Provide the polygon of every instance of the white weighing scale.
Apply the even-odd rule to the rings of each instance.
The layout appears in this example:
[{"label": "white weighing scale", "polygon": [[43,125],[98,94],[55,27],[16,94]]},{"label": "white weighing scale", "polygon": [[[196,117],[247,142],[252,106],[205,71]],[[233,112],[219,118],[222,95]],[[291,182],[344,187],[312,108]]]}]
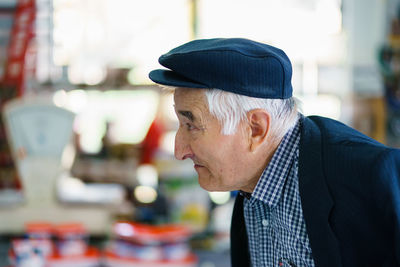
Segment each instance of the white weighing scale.
[{"label": "white weighing scale", "polygon": [[23,187],[24,201],[20,206],[0,206],[0,233],[23,233],[25,223],[35,221],[45,221],[53,223],[72,222],[82,222],[91,234],[103,234],[108,231],[112,218],[112,212],[115,208],[115,202],[113,207],[105,205],[70,205],[59,202],[56,193],[56,186],[58,178],[70,170],[63,169],[61,162],[63,152],[72,139],[75,114],[68,110],[54,105],[51,101],[47,100],[30,98],[31,99],[15,99],[6,104],[3,111],[6,130],[11,149]]}]

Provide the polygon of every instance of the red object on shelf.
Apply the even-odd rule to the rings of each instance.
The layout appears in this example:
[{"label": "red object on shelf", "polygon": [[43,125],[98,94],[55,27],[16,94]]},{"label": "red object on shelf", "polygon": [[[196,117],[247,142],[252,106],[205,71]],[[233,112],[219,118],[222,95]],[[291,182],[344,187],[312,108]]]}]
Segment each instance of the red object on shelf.
[{"label": "red object on shelf", "polygon": [[53,233],[56,238],[57,253],[63,256],[78,256],[83,255],[86,253],[88,246],[88,234],[85,228],[82,224],[78,223],[67,223],[63,224],[55,225],[53,229]]},{"label": "red object on shelf", "polygon": [[35,36],[34,24],[36,16],[36,0],[18,0],[14,17],[14,22],[11,33],[7,55],[7,60],[5,68],[5,72],[2,83],[11,86],[15,86],[19,96],[23,95],[24,88],[24,79],[25,57],[30,42]]},{"label": "red object on shelf", "polygon": [[58,237],[64,237],[72,234],[79,235],[85,235],[88,233],[87,232],[84,226],[80,223],[64,223],[66,224],[62,224],[54,225],[53,228],[54,235]]},{"label": "red object on shelf", "polygon": [[188,227],[181,225],[172,224],[156,226],[152,225],[148,225],[130,222],[119,222],[113,225],[113,230],[114,234],[119,238],[125,240],[133,241],[144,244],[163,243],[172,243],[186,241],[190,237],[191,233]]},{"label": "red object on shelf", "polygon": [[29,222],[25,224],[25,229],[28,236],[33,235],[38,235],[42,237],[46,236],[50,238],[51,238],[52,230],[53,230],[53,226],[51,223],[45,222]]},{"label": "red object on shelf", "polygon": [[182,259],[176,260],[150,260],[146,261],[138,259],[132,258],[126,258],[120,257],[111,251],[106,251],[103,259],[106,265],[110,267],[193,267],[197,266],[198,260],[195,254],[190,254],[186,257]]},{"label": "red object on shelf", "polygon": [[162,135],[164,132],[164,126],[161,121],[160,119],[156,118],[152,123],[144,139],[141,144],[142,146],[142,153],[140,161],[140,164],[152,164],[154,160],[154,156],[156,152],[160,145],[160,139]]}]

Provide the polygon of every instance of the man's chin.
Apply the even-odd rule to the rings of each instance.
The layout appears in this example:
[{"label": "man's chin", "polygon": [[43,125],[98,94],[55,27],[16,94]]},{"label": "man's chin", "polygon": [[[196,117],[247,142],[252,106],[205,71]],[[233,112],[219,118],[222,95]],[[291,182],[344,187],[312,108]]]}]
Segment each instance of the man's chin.
[{"label": "man's chin", "polygon": [[207,191],[211,192],[216,191],[227,191],[221,185],[217,185],[219,184],[216,182],[220,180],[218,179],[211,175],[211,174],[207,168],[205,167],[197,167],[199,168],[195,168],[197,172],[198,176],[198,182],[201,188],[202,188]]},{"label": "man's chin", "polygon": [[212,180],[210,176],[205,174],[198,171],[197,170],[198,174],[198,182],[201,188],[202,188],[208,191],[215,191],[215,190],[214,186],[210,183]]}]

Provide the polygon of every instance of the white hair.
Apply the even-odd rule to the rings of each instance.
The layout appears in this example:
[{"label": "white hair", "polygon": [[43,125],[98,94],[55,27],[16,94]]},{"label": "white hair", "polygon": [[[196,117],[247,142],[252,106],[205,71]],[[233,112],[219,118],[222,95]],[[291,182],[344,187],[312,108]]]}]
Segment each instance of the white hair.
[{"label": "white hair", "polygon": [[297,121],[298,113],[296,100],[294,98],[282,99],[271,99],[257,98],[240,95],[218,89],[209,89],[204,91],[207,99],[210,113],[216,117],[221,124],[222,128],[222,134],[227,135],[234,134],[240,121],[247,121],[247,112],[254,109],[264,109],[271,115],[271,121],[270,130],[275,138],[282,138],[289,129],[294,126]]},{"label": "white hair", "polygon": [[[282,138],[290,128],[291,128],[296,124],[298,116],[298,100],[293,97],[286,99],[269,99],[250,97],[233,93],[218,89],[203,89],[207,100],[210,113],[217,118],[222,127],[221,133],[225,135],[231,135],[235,133],[240,122],[241,121],[247,121],[247,112],[254,109],[264,109],[270,114],[271,120],[270,131],[273,136],[278,139]],[[175,91],[177,87],[169,86],[162,86],[163,92],[171,92]]]}]

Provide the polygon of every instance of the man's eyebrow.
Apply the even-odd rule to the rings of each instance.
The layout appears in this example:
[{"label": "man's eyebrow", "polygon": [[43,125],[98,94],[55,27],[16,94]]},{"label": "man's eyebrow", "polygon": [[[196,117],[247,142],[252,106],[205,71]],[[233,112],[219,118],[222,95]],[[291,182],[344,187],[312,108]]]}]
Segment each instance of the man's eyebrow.
[{"label": "man's eyebrow", "polygon": [[183,111],[179,110],[178,113],[187,118],[191,121],[193,122],[195,118],[194,117],[192,112],[188,111]]}]

